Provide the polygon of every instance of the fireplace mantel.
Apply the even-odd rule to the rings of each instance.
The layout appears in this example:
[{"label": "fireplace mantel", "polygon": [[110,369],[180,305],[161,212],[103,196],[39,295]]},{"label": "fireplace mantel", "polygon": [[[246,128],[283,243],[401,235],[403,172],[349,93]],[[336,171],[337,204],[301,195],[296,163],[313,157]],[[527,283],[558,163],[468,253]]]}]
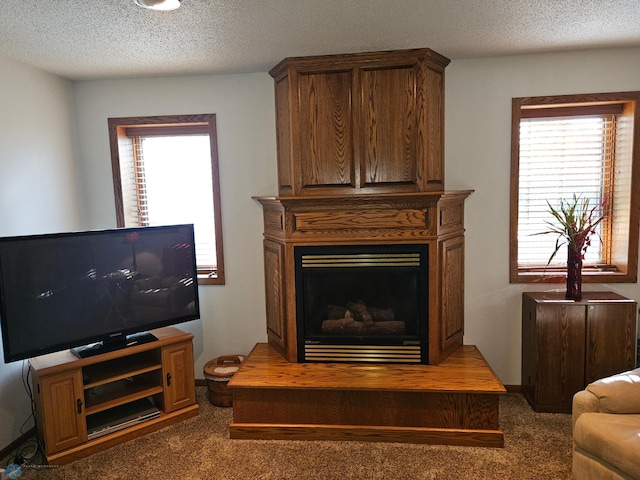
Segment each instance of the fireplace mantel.
[{"label": "fireplace mantel", "polygon": [[351,238],[359,243],[365,240],[381,240],[380,236],[389,237],[395,242],[403,240],[432,239],[464,231],[463,222],[463,201],[473,190],[460,191],[350,196],[274,197],[252,197],[263,205],[264,212],[265,237],[293,240],[298,239],[302,242],[317,241],[329,241],[339,238],[341,242]]},{"label": "fireplace mantel", "polygon": [[472,190],[458,191],[363,195],[296,197],[253,197],[263,206],[266,302],[267,306],[267,329],[269,344],[291,362],[298,362],[296,334],[296,304],[294,250],[296,246],[317,245],[362,245],[425,244],[429,246],[429,364],[436,365],[462,345],[464,326],[464,201]]}]

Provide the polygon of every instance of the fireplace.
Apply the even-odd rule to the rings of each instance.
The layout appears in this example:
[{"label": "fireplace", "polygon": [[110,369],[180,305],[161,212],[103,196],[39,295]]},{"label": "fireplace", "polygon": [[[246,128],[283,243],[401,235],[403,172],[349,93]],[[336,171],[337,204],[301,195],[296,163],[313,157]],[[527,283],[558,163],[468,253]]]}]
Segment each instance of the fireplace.
[{"label": "fireplace", "polygon": [[298,362],[347,362],[428,363],[429,310],[428,305],[429,253],[427,245],[334,245],[330,246],[299,246],[294,249],[296,280],[295,288],[298,353]]},{"label": "fireplace", "polygon": [[229,385],[234,394],[234,420],[230,427],[230,438],[391,441],[469,445],[504,446],[500,428],[498,395],[506,391],[475,346],[464,346],[464,201],[471,191],[444,190],[444,69],[449,60],[428,49],[288,58],[269,71],[275,80],[278,196],[254,197],[263,207],[263,237],[267,345],[258,343]]},{"label": "fireplace", "polygon": [[[464,332],[464,307],[463,292],[464,248],[463,203],[470,191],[435,193],[332,197],[255,197],[263,205],[265,281],[267,331],[269,343],[290,362],[352,361],[437,364],[461,346]],[[377,265],[371,266],[356,261],[369,256],[377,257]],[[320,360],[331,349],[332,359]],[[378,316],[381,311],[390,310],[386,318]],[[373,344],[377,351],[367,351]]]},{"label": "fireplace", "polygon": [[[436,365],[461,346],[464,332],[464,200],[471,191],[445,191],[444,174],[444,69],[450,60],[429,49],[412,49],[388,52],[370,52],[285,59],[269,71],[275,86],[278,196],[255,198],[263,205],[265,280],[267,333],[269,344],[289,362],[318,362],[331,350],[329,362],[350,361],[414,362]],[[397,267],[396,274],[382,266],[347,266],[351,259],[333,267],[304,264],[301,251],[310,255],[395,254],[418,253],[421,265]]]}]

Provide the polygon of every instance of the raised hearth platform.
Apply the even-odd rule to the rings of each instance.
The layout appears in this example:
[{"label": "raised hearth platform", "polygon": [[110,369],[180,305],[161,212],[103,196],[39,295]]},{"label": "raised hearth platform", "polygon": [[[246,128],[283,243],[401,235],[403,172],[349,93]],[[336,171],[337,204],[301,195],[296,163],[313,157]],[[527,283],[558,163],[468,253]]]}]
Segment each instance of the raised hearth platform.
[{"label": "raised hearth platform", "polygon": [[342,440],[415,443],[497,447],[504,447],[504,436],[499,425],[499,396],[507,392],[476,346],[462,346],[438,365],[319,363],[290,363],[268,344],[261,343],[256,345],[228,386],[233,390],[233,420],[230,426],[230,438],[238,439]]}]

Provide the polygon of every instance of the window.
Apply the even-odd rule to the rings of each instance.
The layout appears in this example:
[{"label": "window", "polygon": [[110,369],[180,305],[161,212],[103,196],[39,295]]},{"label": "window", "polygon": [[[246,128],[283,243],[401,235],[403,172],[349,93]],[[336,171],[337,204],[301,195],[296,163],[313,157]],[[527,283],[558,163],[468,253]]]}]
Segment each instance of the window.
[{"label": "window", "polygon": [[193,223],[196,243],[196,259],[200,284],[225,284],[224,276],[215,114],[203,115],[108,118],[117,223],[119,227],[148,226],[168,224]]},{"label": "window", "polygon": [[638,230],[638,210],[640,195],[637,178],[640,173],[640,154],[634,146],[634,139],[639,139],[640,123],[637,117],[637,103],[640,99],[640,92],[627,93],[515,98],[512,103],[512,152],[510,246],[510,279],[511,283],[545,282],[560,282],[566,275],[566,248],[561,249],[551,263],[547,264],[555,246],[557,234],[538,235],[548,229],[545,223],[555,221],[548,211],[547,201],[555,208],[559,207],[560,199],[570,199],[575,194],[589,200],[591,207],[606,202],[608,211],[606,220],[600,224],[597,237],[602,241],[592,242],[584,259],[583,278],[584,282],[637,282]]}]

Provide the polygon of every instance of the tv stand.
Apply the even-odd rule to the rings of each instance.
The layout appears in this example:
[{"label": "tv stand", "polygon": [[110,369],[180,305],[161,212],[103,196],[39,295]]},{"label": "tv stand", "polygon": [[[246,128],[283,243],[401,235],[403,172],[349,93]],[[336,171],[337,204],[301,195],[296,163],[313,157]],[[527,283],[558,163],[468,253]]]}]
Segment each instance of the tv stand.
[{"label": "tv stand", "polygon": [[126,336],[122,336],[108,341],[104,341],[71,349],[71,351],[77,358],[85,358],[126,348],[158,340],[151,332],[140,332]]},{"label": "tv stand", "polygon": [[[36,411],[36,426],[38,437],[42,441],[47,461],[51,464],[64,464],[199,414],[195,396],[195,380],[193,358],[192,336],[172,326],[150,331],[157,340],[107,352],[103,352],[80,359],[68,350],[29,359],[32,376],[32,387]],[[149,404],[154,412],[129,419],[130,411],[135,410],[142,399]],[[102,428],[111,428],[105,434]]]}]

